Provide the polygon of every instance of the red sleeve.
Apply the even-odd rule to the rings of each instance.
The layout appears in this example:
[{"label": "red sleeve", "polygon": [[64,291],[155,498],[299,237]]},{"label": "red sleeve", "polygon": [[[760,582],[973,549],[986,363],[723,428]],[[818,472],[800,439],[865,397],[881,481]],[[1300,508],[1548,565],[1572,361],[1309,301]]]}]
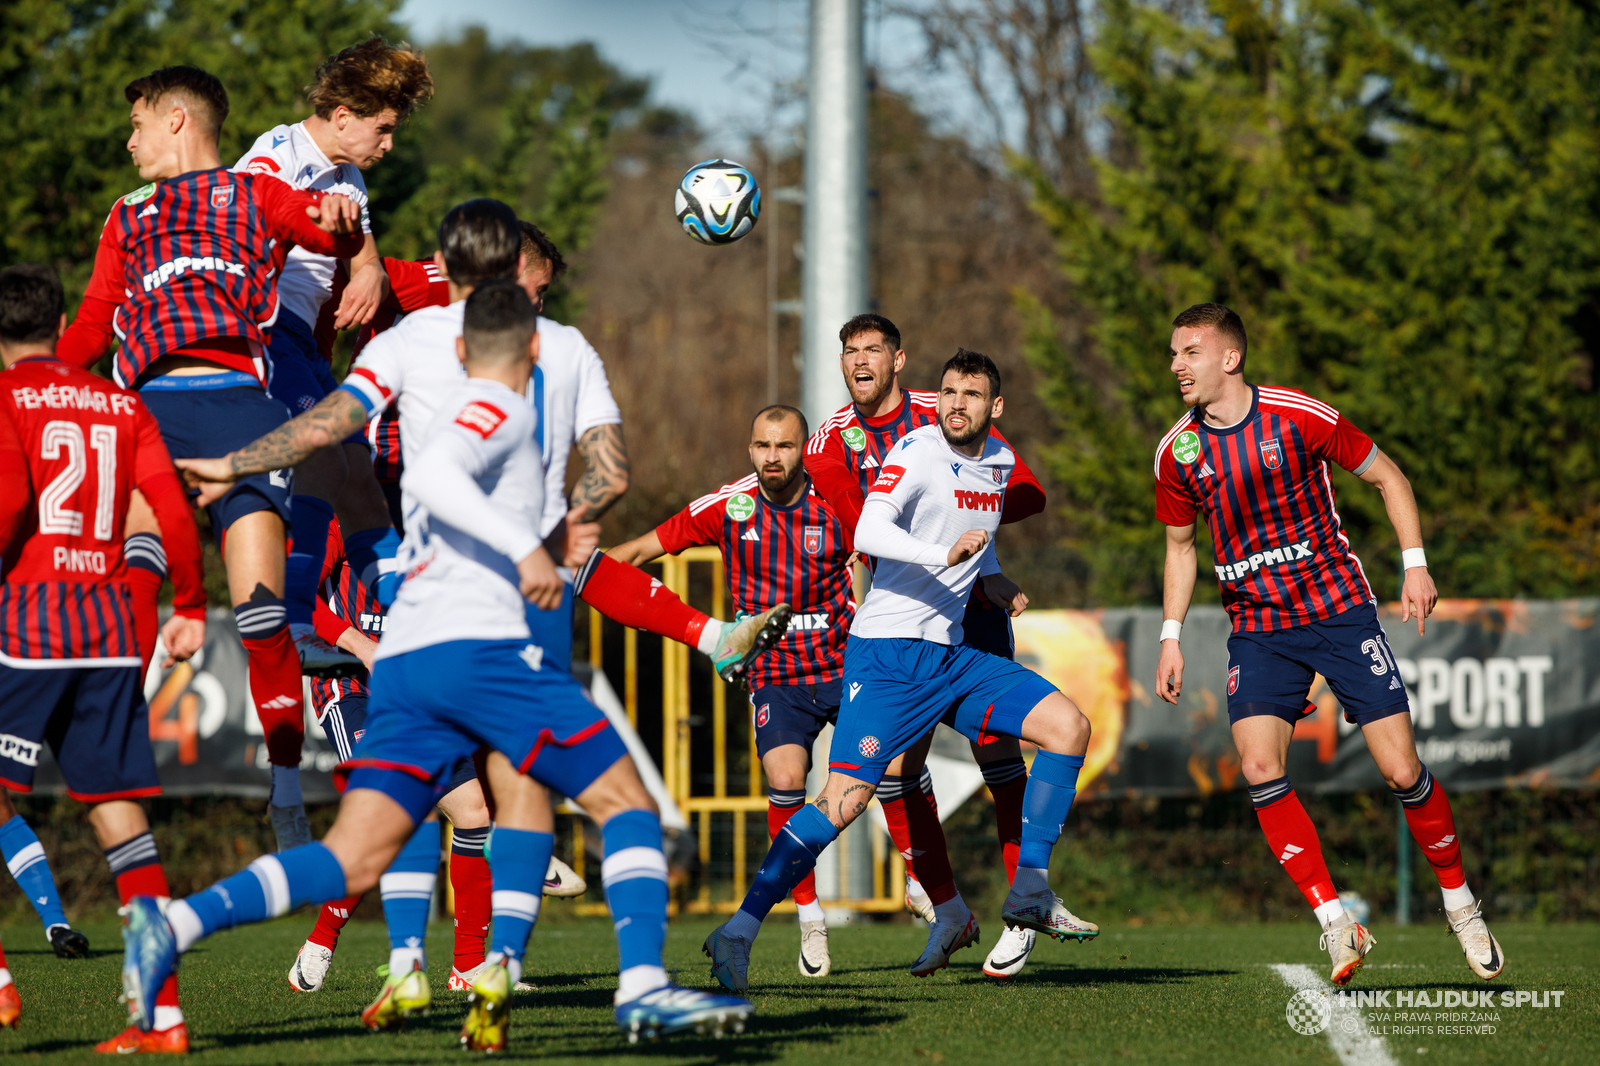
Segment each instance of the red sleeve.
[{"label": "red sleeve", "polygon": [[1042,512],[1047,500],[1041,483],[1028,465],[998,430],[991,429],[991,433],[1014,452],[1015,465],[1005,492],[1000,521],[1002,525],[1017,522]]},{"label": "red sleeve", "polygon": [[155,511],[168,561],[168,571],[174,587],[174,610],[185,617],[204,619],[206,604],[199,538],[187,496],[176,473],[153,416],[140,403],[136,415],[137,434],[134,475],[135,484]]},{"label": "red sleeve", "polygon": [[251,186],[252,193],[267,219],[274,236],[292,242],[314,253],[348,259],[360,253],[365,244],[365,235],[359,229],[352,234],[336,235],[325,232],[304,212],[322,199],[322,194],[294,189],[276,177],[256,176]]},{"label": "red sleeve", "polygon": [[125,253],[113,235],[109,217],[98,242],[93,272],[83,300],[73,321],[67,328],[57,345],[56,355],[65,362],[83,369],[90,369],[114,344],[113,315],[125,300]]},{"label": "red sleeve", "polygon": [[848,467],[843,456],[843,443],[834,435],[818,430],[808,442],[804,459],[805,468],[818,492],[839,517],[845,528],[853,534],[864,502],[864,495],[858,478]]},{"label": "red sleeve", "polygon": [[1176,480],[1175,460],[1168,445],[1164,442],[1157,454],[1155,465],[1156,507],[1157,518],[1163,523],[1170,526],[1185,527],[1193,524],[1198,512],[1194,501]]},{"label": "red sleeve", "polygon": [[389,277],[392,294],[398,302],[400,311],[407,313],[429,306],[445,306],[449,303],[448,285],[432,268],[432,260],[412,261],[384,257],[383,263],[384,268]]},{"label": "red sleeve", "polygon": [[322,568],[318,581],[319,593],[314,602],[313,625],[318,635],[327,642],[336,646],[339,638],[352,627],[349,621],[332,610],[320,591],[333,576],[339,572],[345,562],[345,548],[337,521],[330,523]]},{"label": "red sleeve", "polygon": [[1309,428],[1316,438],[1309,440],[1315,453],[1352,472],[1364,471],[1376,454],[1377,448],[1369,436],[1340,414],[1334,424],[1330,426],[1319,417],[1295,418],[1303,433]]},{"label": "red sleeve", "polygon": [[21,442],[9,412],[0,407],[0,558],[17,534],[33,501],[26,458]]},{"label": "red sleeve", "polygon": [[703,501],[697,501],[657,527],[655,531],[666,554],[676,554],[689,547],[707,545],[715,545],[720,542],[725,508],[721,501],[700,508],[699,514],[695,514],[693,509]]}]

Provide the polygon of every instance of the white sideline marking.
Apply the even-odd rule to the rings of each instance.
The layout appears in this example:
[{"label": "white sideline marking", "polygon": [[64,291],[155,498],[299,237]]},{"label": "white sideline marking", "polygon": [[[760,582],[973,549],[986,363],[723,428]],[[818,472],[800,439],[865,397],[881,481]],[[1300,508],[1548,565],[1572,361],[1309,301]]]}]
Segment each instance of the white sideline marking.
[{"label": "white sideline marking", "polygon": [[[1332,1017],[1326,1033],[1333,1050],[1343,1066],[1398,1066],[1384,1040],[1368,1033],[1365,1021],[1360,1012],[1350,1001],[1335,996],[1332,1000]],[[1301,964],[1272,964],[1271,968],[1275,970],[1287,986],[1295,991],[1314,990],[1332,993],[1332,986],[1308,966]],[[1344,1025],[1347,1019],[1356,1021],[1355,1032],[1347,1032]]]}]

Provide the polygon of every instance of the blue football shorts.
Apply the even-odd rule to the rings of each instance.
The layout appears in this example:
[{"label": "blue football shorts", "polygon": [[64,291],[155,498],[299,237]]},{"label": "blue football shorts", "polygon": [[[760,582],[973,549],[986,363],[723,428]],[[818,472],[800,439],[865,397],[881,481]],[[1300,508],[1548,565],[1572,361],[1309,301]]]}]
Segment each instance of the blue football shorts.
[{"label": "blue football shorts", "polygon": [[1362,725],[1410,710],[1407,694],[1374,604],[1368,602],[1327,619],[1285,629],[1261,632],[1236,632],[1229,637],[1228,709],[1231,723],[1256,715],[1273,715],[1293,724],[1307,711],[1307,698],[1316,673],[1322,674],[1344,710],[1347,721]]},{"label": "blue football shorts", "polygon": [[830,753],[830,770],[876,784],[891,760],[913,745],[942,720],[973,741],[987,732],[1019,737],[1023,720],[1038,703],[1057,689],[1046,679],[1017,663],[965,645],[944,645],[920,639],[851,637],[845,652],[842,702]]},{"label": "blue football shorts", "polygon": [[545,611],[531,604],[527,605],[525,619],[530,631],[530,641],[543,650],[543,666],[548,669],[553,668],[567,673],[571,671],[575,609],[575,598],[573,586],[570,581],[565,584],[561,604],[554,611]]},{"label": "blue football shorts", "polygon": [[[285,406],[291,418],[312,409],[337,387],[331,367],[319,351],[313,329],[291,312],[281,310],[269,336],[267,351],[272,363],[269,394]],[[363,429],[352,433],[345,442],[370,447]]]},{"label": "blue football shorts", "polygon": [[372,674],[364,735],[337,772],[351,788],[372,788],[386,793],[419,822],[442,796],[451,768],[483,747],[504,753],[518,768],[562,796],[576,797],[628,752],[623,741],[569,672],[543,667],[543,649],[524,640],[465,640],[447,642],[379,660]]},{"label": "blue football shorts", "polygon": [[837,679],[811,684],[769,684],[753,691],[751,695],[752,718],[756,735],[758,756],[764,758],[769,751],[786,744],[799,744],[809,753],[817,737],[825,725],[835,722],[838,718],[843,687],[842,681]]},{"label": "blue football shorts", "polygon": [[136,666],[29,669],[0,664],[0,786],[19,793],[31,792],[42,744],[49,744],[71,797],[87,804],[159,795],[161,789],[149,736],[148,710],[142,691],[142,671]]},{"label": "blue football shorts", "polygon": [[[287,421],[286,409],[257,385],[211,389],[151,387],[141,388],[140,395],[155,418],[171,457],[176,458],[216,458],[249,444]],[[289,497],[292,491],[292,469],[253,475],[240,480],[221,498],[207,508],[214,533],[219,536],[237,520],[257,511],[274,510],[287,525],[289,518]]]}]

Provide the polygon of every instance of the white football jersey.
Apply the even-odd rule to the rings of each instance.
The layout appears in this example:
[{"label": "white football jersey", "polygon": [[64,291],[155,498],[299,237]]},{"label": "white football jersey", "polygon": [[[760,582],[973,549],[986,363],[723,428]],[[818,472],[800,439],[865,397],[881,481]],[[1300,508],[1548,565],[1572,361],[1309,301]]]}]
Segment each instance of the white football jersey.
[{"label": "white football jersey", "polygon": [[396,560],[406,577],[388,614],[377,655],[380,659],[448,641],[526,639],[529,635],[515,563],[539,547],[544,485],[544,467],[534,437],[536,417],[522,396],[493,381],[471,378],[443,397],[432,423],[409,443],[403,480],[406,535]]},{"label": "white football jersey", "polygon": [[540,416],[537,435],[546,468],[545,509],[542,533],[547,536],[565,515],[569,506],[566,493],[567,467],[572,447],[579,438],[597,426],[622,423],[621,413],[613,397],[601,358],[577,328],[539,317],[540,357],[529,385],[529,399]]},{"label": "white football jersey", "polygon": [[[990,434],[982,455],[976,459],[952,448],[944,438],[939,423],[917,428],[901,438],[883,459],[880,474],[868,491],[856,533],[856,548],[877,558],[871,589],[856,613],[850,631],[851,637],[923,639],[942,644],[959,644],[963,639],[962,623],[971,589],[980,575],[1000,572],[992,538],[999,525],[1004,493],[1016,461],[1013,451]],[[985,530],[991,538],[985,551],[951,568],[941,562],[962,534],[972,530]],[[900,533],[879,543],[867,535],[872,524],[887,524]],[[895,557],[920,557],[920,562],[899,561]]]},{"label": "white football jersey", "polygon": [[[347,197],[360,208],[362,233],[371,233],[367,190],[360,169],[352,164],[333,164],[301,123],[277,126],[261,135],[232,170],[274,175],[297,189],[336,193]],[[331,296],[336,260],[296,246],[290,250],[277,285],[280,308],[296,315],[309,327],[314,328],[322,306]]]},{"label": "white football jersey", "polygon": [[409,468],[443,400],[453,394],[467,378],[456,351],[456,341],[463,333],[465,300],[445,306],[428,306],[408,315],[367,343],[340,387],[356,392],[371,415],[376,415],[394,402],[399,413],[402,462]]}]

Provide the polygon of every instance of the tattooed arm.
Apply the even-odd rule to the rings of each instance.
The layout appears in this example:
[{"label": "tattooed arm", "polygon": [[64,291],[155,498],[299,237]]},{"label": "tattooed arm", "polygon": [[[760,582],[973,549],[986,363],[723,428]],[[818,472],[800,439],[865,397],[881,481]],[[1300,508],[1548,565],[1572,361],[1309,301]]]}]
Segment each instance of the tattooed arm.
[{"label": "tattooed arm", "polygon": [[613,423],[596,426],[584,433],[575,444],[585,463],[585,469],[572,494],[568,522],[596,522],[629,488],[630,465],[620,424]]},{"label": "tattooed arm", "polygon": [[361,401],[348,391],[339,388],[327,396],[314,408],[298,416],[243,448],[218,459],[175,459],[189,485],[200,490],[200,506],[207,505],[226,493],[233,483],[249,475],[293,467],[318,451],[335,445],[365,425],[368,415]]}]

